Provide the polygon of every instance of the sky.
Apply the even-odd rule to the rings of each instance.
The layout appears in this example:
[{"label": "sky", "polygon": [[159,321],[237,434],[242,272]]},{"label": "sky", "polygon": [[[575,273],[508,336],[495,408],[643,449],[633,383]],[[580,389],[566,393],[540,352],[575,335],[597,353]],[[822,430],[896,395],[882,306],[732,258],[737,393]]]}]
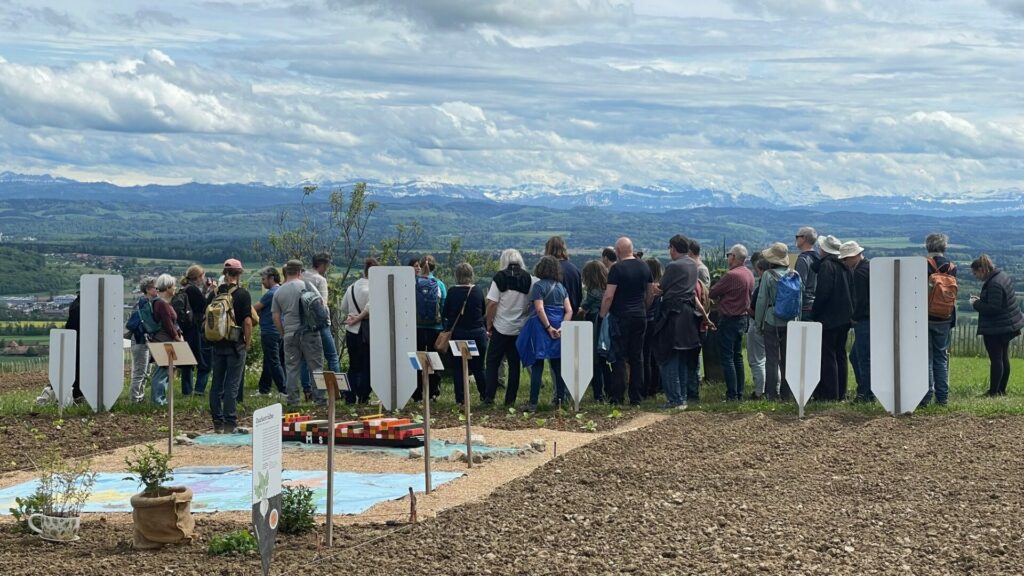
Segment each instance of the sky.
[{"label": "sky", "polygon": [[337,0],[132,2],[121,0],[0,0],[0,170],[129,184],[194,182],[263,182],[272,184],[351,179],[418,180],[500,187],[527,185],[591,188],[674,184],[795,198],[894,195],[953,197],[1022,189],[1024,166],[1024,0]]}]

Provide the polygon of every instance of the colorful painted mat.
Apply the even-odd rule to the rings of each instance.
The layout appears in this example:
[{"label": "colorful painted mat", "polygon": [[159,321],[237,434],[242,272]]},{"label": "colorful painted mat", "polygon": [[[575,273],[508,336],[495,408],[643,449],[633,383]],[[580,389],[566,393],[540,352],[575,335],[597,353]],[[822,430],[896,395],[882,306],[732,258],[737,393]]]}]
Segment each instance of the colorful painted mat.
[{"label": "colorful painted mat", "polygon": [[[198,436],[193,440],[197,446],[223,446],[228,447],[251,446],[251,434],[210,434]],[[409,448],[397,448],[373,446],[339,445],[335,447],[336,452],[380,453],[403,458],[408,458]],[[466,452],[465,444],[453,443],[437,440],[431,440],[431,456],[435,459],[446,459],[455,450]],[[515,454],[519,449],[506,447],[493,447],[481,445],[473,445],[473,452],[478,454],[495,453]],[[284,442],[283,447],[292,448],[322,450],[327,448],[327,445],[309,444],[298,442]]]},{"label": "colorful painted mat", "polygon": [[[359,514],[379,502],[398,499],[408,494],[409,487],[420,493],[424,488],[423,474],[364,474],[348,472],[335,472],[334,511],[340,514]],[[192,511],[198,513],[222,511],[251,511],[251,474],[248,470],[223,474],[176,474],[172,485],[185,485],[193,490]],[[139,491],[139,485],[135,481],[125,479],[127,473],[99,473],[92,495],[83,508],[83,512],[131,512],[130,497]],[[307,486],[313,490],[318,513],[326,513],[326,471],[286,471],[282,475],[284,486]],[[0,490],[0,514],[9,514],[9,508],[15,507],[15,498],[29,496],[37,489],[35,480]],[[456,472],[433,472],[432,485],[439,486],[463,475]]]}]

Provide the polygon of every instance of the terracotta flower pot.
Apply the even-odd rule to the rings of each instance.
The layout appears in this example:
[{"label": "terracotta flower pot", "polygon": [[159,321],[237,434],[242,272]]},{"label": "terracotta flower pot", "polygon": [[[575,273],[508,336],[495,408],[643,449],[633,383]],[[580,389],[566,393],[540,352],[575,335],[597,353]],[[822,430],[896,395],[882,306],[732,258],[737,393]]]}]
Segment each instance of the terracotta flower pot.
[{"label": "terracotta flower pot", "polygon": [[133,495],[130,501],[133,508],[134,537],[133,542],[134,547],[140,549],[153,549],[168,544],[190,543],[193,537],[195,526],[191,511],[192,491],[186,487],[169,487],[152,496],[141,493]]}]

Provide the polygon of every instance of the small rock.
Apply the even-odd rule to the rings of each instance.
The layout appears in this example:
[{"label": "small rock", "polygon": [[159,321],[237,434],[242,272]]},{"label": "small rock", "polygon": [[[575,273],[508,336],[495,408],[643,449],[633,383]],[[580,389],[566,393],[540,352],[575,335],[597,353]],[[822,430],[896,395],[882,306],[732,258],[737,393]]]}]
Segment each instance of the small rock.
[{"label": "small rock", "polygon": [[180,445],[189,446],[194,445],[194,441],[190,438],[185,435],[179,435],[174,438],[175,445]]},{"label": "small rock", "polygon": [[532,449],[538,452],[546,452],[546,440],[539,438],[536,439],[534,439],[529,443]]},{"label": "small rock", "polygon": [[191,431],[188,431],[183,434],[189,438],[194,439],[201,435],[200,433]]},{"label": "small rock", "polygon": [[424,450],[421,446],[417,448],[410,448],[408,451],[408,459],[420,459],[424,457]]},{"label": "small rock", "polygon": [[451,462],[458,462],[465,461],[465,453],[459,450],[454,450],[449,454],[448,461]]},{"label": "small rock", "polygon": [[843,550],[847,553],[854,553],[856,549],[852,546],[847,545],[843,547]]},{"label": "small rock", "polygon": [[483,556],[484,560],[492,561],[496,559],[497,557],[495,553],[491,552],[488,553]]},{"label": "small rock", "polygon": [[486,445],[485,437],[480,434],[471,434],[470,440],[472,445]]},{"label": "small rock", "polygon": [[474,453],[472,457],[472,460],[474,464],[479,464],[483,462],[483,456],[480,454]]}]

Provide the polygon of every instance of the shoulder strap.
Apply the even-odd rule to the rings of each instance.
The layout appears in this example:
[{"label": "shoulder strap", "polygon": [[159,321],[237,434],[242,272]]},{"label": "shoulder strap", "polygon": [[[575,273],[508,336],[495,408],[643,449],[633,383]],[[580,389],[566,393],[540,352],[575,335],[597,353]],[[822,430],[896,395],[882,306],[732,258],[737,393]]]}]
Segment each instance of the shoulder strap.
[{"label": "shoulder strap", "polygon": [[467,288],[467,293],[459,313],[455,320],[449,330],[454,330],[455,327],[463,314],[467,304],[473,287],[471,286]]},{"label": "shoulder strap", "polygon": [[354,292],[354,284],[349,287],[349,296],[357,312],[357,314],[361,314],[361,310],[357,303],[355,299]]}]

